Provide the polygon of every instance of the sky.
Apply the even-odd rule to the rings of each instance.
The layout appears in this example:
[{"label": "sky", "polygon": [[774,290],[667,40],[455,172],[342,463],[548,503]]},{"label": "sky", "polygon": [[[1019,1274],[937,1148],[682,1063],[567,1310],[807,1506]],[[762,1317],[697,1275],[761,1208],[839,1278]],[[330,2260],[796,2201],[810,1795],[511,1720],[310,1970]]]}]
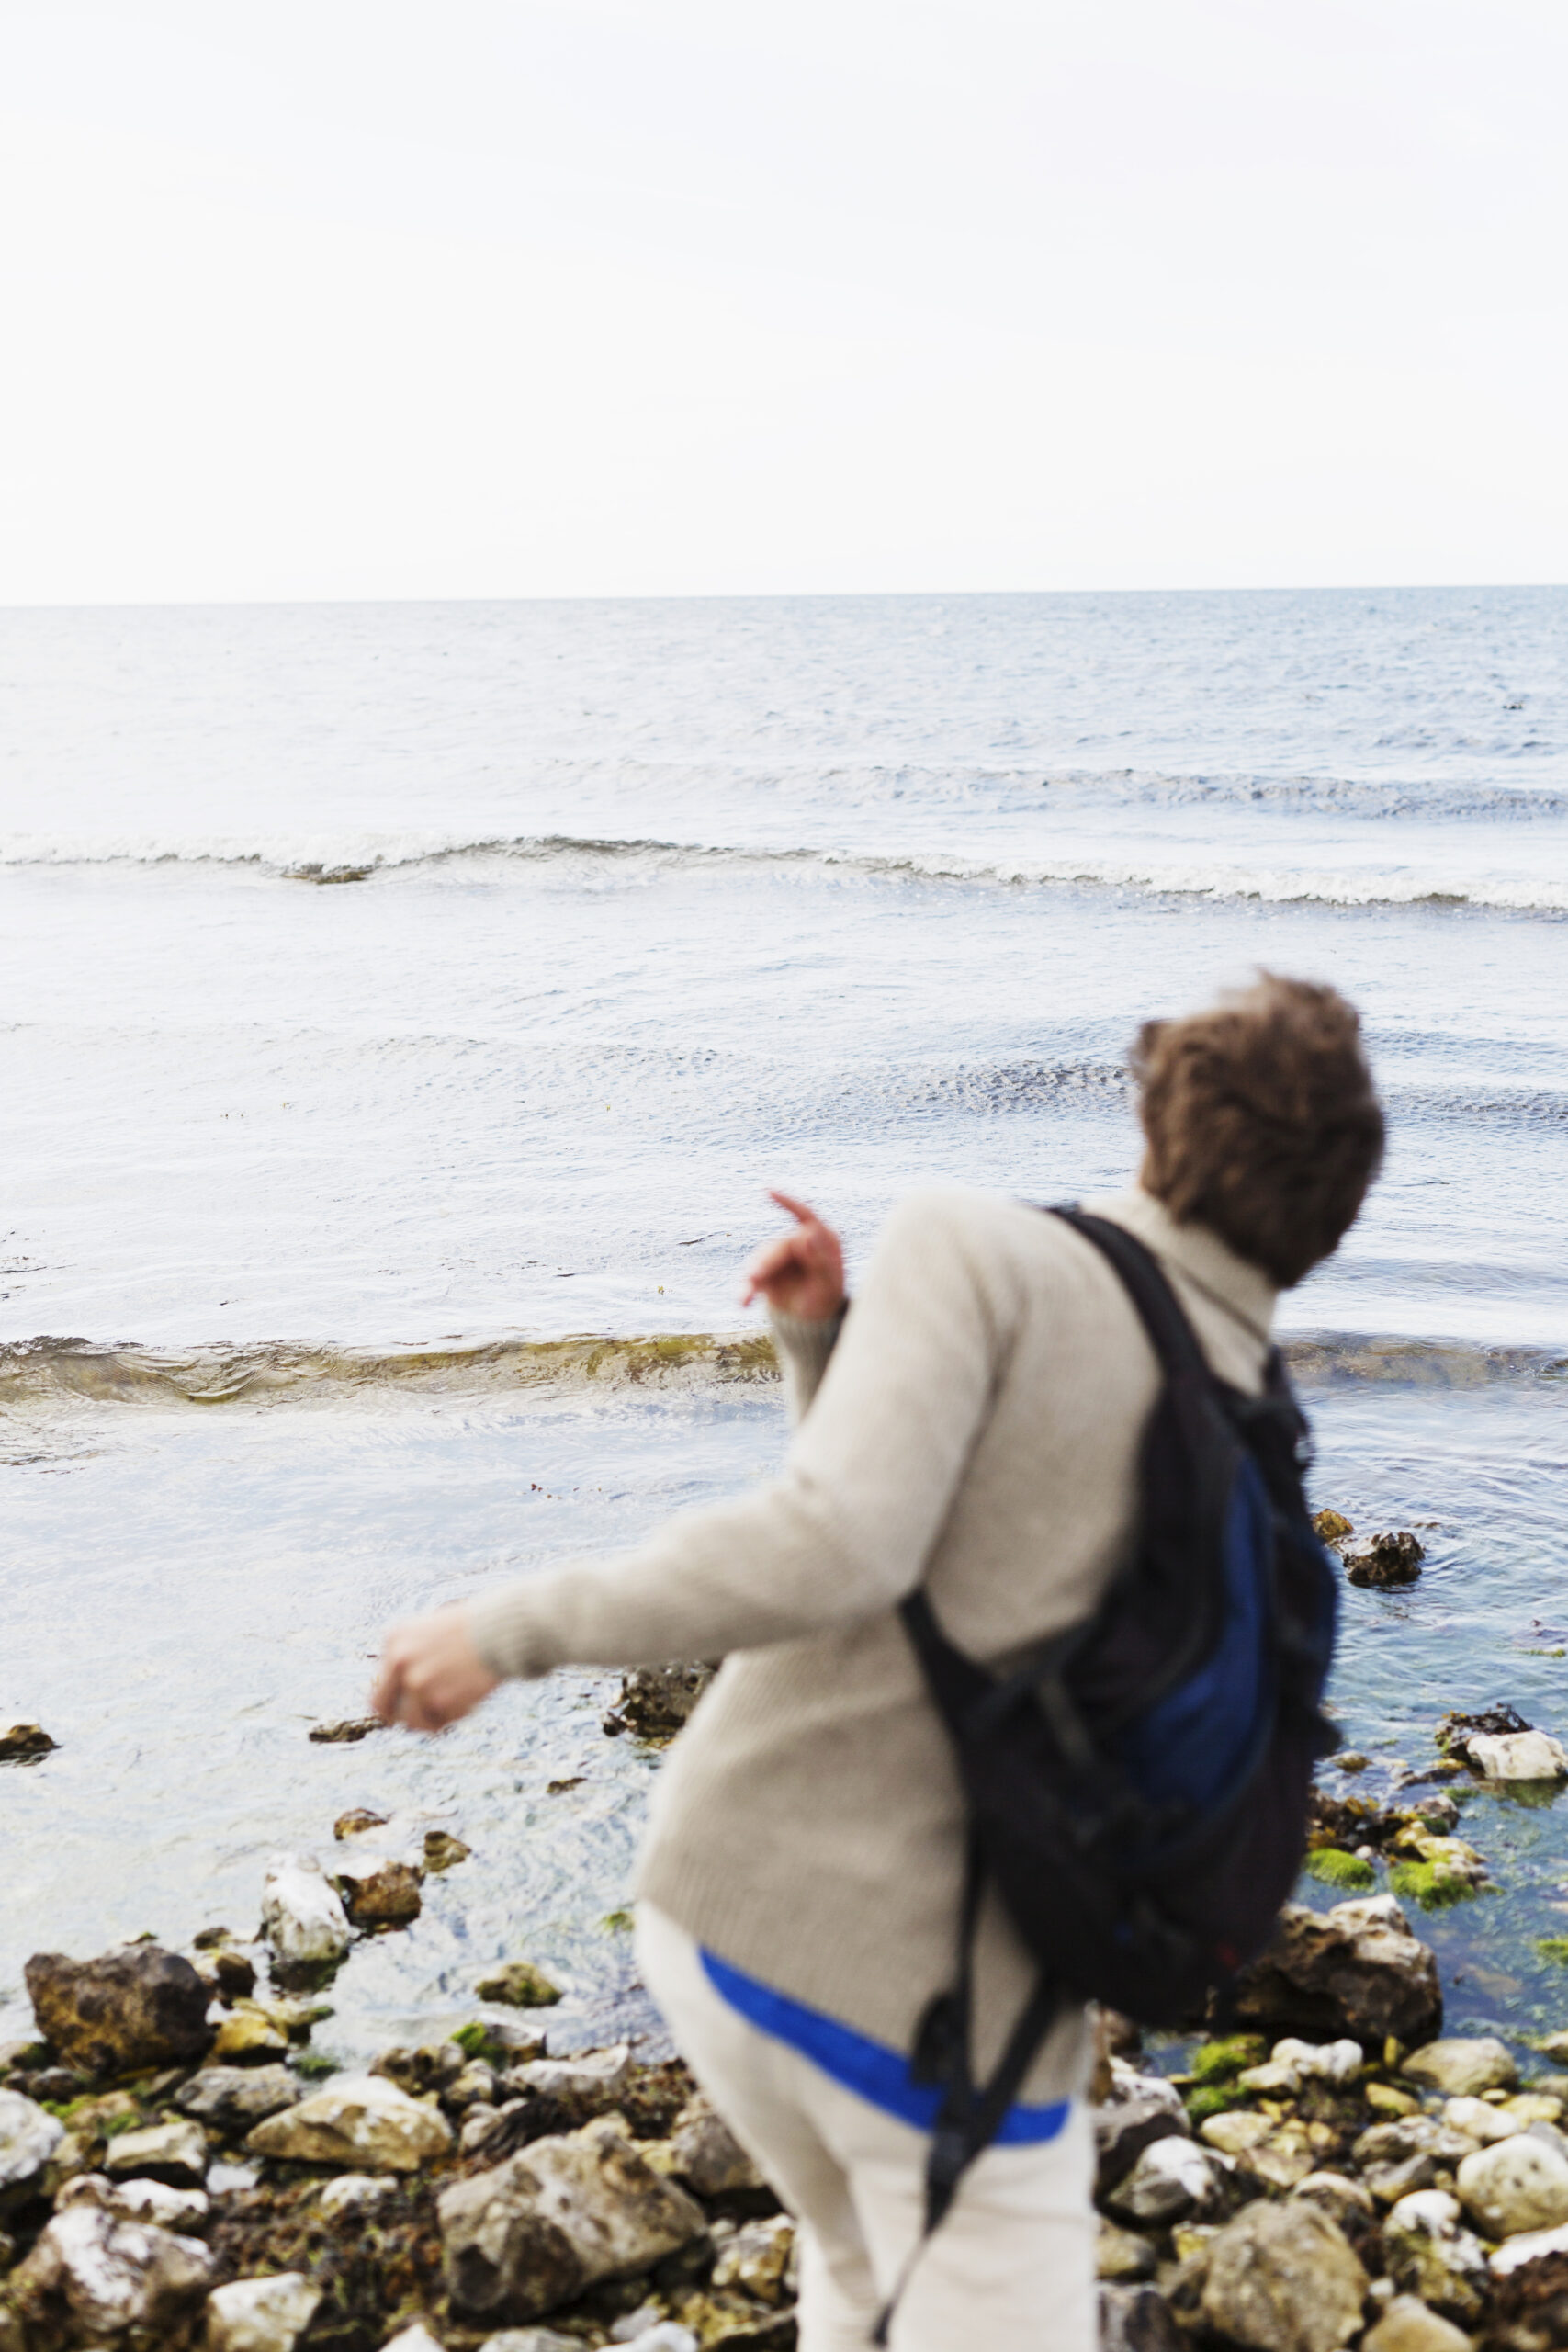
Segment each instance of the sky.
[{"label": "sky", "polygon": [[1560,0],[0,0],[0,603],[1134,588],[1556,581],[1568,579],[1568,10]]}]

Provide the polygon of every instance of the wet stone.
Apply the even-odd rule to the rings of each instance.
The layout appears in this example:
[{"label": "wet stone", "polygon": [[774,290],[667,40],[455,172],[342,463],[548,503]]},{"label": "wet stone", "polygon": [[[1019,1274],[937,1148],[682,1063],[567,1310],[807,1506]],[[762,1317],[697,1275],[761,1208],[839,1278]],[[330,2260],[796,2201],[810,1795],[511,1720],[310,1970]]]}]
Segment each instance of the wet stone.
[{"label": "wet stone", "polygon": [[350,1922],[356,1928],[372,1931],[405,1927],[421,1914],[423,1871],[398,1860],[377,1860],[358,1869],[351,1867],[334,1873],[333,1882],[342,1899]]},{"label": "wet stone", "polygon": [[55,2214],[8,2283],[17,2309],[44,2327],[65,2322],[92,2342],[121,2336],[133,2328],[145,2330],[154,2342],[205,2296],[213,2273],[213,2256],[199,2240],[145,2224],[120,2221],[96,2204],[80,2203]]},{"label": "wet stone", "polygon": [[1318,2042],[1347,2037],[1376,2046],[1392,2037],[1406,2044],[1428,2041],[1441,2021],[1442,2000],[1434,1952],[1411,1933],[1408,1922],[1393,1896],[1381,1895],[1336,1905],[1324,1915],[1296,1905],[1284,1905],[1275,1936],[1262,1956],[1240,1973],[1235,1985],[1235,2012],[1245,2022],[1290,2030]]},{"label": "wet stone", "polygon": [[562,1999],[561,1991],[535,1964],[525,1962],[505,1962],[480,1980],[475,1988],[479,1998],[515,2007],[533,2007],[551,2006]]},{"label": "wet stone", "polygon": [[209,2065],[197,2072],[175,2095],[174,2105],[183,2112],[226,2133],[242,2133],[258,2122],[299,2102],[303,2093],[299,2078],[281,2064],[254,2066]]},{"label": "wet stone", "polygon": [[37,1954],[27,1962],[24,1973],[39,2032],[71,2066],[92,2075],[118,2075],[148,2068],[194,2063],[205,2052],[212,2037],[206,2018],[210,1995],[188,1960],[153,1945],[138,1943],[81,1963],[60,1954]]},{"label": "wet stone", "polygon": [[350,1809],[338,1816],[333,1825],[333,1838],[339,1841],[388,1826],[388,1817],[367,1808],[360,1807]]},{"label": "wet stone", "polygon": [[310,1858],[287,1855],[276,1858],[266,1873],[262,1904],[264,1930],[279,1962],[287,1969],[310,1969],[333,1964],[345,1954],[353,1937],[341,1899],[317,1861]]},{"label": "wet stone", "polygon": [[285,2056],[291,2045],[288,2034],[265,2009],[249,2000],[240,2000],[230,2014],[220,2019],[209,2056],[228,2069],[249,2063],[265,2070],[268,2062]]},{"label": "wet stone", "polygon": [[33,1763],[57,1749],[59,1744],[36,1723],[17,1723],[0,1732],[0,1763]]},{"label": "wet stone", "polygon": [[1517,2064],[1506,2044],[1492,2036],[1439,2040],[1416,2050],[1404,2060],[1401,2071],[1405,2077],[1451,2097],[1477,2097],[1486,2089],[1512,2088],[1517,2081]]},{"label": "wet stone", "polygon": [[469,1858],[472,1849],[459,1838],[444,1830],[433,1829],[425,1833],[423,1842],[423,1867],[427,1872],[438,1873],[454,1867]]},{"label": "wet stone", "polygon": [[604,1719],[604,1729],[612,1736],[630,1731],[636,1736],[660,1744],[667,1744],[683,1728],[716,1672],[711,1665],[697,1663],[637,1668],[624,1676],[619,1699]]},{"label": "wet stone", "polygon": [[1417,1538],[1409,1531],[1376,1532],[1361,1552],[1345,1555],[1348,1582],[1357,1587],[1381,1589],[1408,1586],[1418,1579],[1425,1551]]}]

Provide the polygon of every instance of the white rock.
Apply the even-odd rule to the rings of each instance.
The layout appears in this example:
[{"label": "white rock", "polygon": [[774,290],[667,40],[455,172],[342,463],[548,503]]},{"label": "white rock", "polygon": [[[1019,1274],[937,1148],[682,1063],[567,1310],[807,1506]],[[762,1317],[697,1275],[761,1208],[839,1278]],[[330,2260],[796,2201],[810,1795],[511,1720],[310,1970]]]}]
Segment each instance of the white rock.
[{"label": "white rock", "polygon": [[546,2058],[524,2063],[508,2070],[503,2078],[505,2088],[513,2095],[527,2090],[564,2098],[618,2095],[630,2074],[631,2057],[629,2044],[623,2043],[602,2051],[592,2051],[570,2058]]},{"label": "white rock", "polygon": [[548,2327],[528,2327],[505,2329],[489,2336],[480,2346],[480,2352],[581,2352],[582,2338],[565,2335]]},{"label": "white rock", "polygon": [[1536,2261],[1568,2252],[1568,2223],[1552,2228],[1517,2234],[1495,2251],[1490,2257],[1490,2267],[1494,2277],[1502,2278]]},{"label": "white rock", "polygon": [[709,2101],[699,2092],[682,2109],[669,2139],[669,2168],[700,2197],[713,2197],[739,2190],[759,2190],[764,2186],[761,2174]]},{"label": "white rock", "polygon": [[368,2210],[394,2193],[396,2182],[391,2177],[351,2173],[339,2176],[329,2181],[321,2190],[320,2203],[322,2211],[332,2216]]},{"label": "white rock", "polygon": [[680,2324],[664,2320],[630,2340],[624,2352],[699,2352],[699,2339],[692,2330]]},{"label": "white rock", "polygon": [[616,2320],[608,2330],[609,2343],[618,2346],[632,2343],[664,2319],[665,2313],[658,2303],[649,2300]]},{"label": "white rock", "polygon": [[1467,1755],[1489,1781],[1549,1781],[1568,1778],[1568,1753],[1558,1740],[1539,1730],[1496,1735],[1473,1734],[1464,1744]]},{"label": "white rock", "polygon": [[1427,2189],[1411,2192],[1395,2201],[1386,2218],[1385,2226],[1397,2231],[1420,2231],[1427,2234],[1439,2234],[1456,2228],[1461,2221],[1462,2210],[1458,2200],[1445,2190]]},{"label": "white rock", "polygon": [[421,2323],[415,2322],[401,2331],[383,2347],[383,2352],[444,2352],[440,2344]]},{"label": "white rock", "polygon": [[1466,2156],[1458,2167],[1457,2188],[1465,2209],[1484,2234],[1495,2240],[1551,2229],[1568,2222],[1568,2159],[1527,2132]]},{"label": "white rock", "polygon": [[761,2302],[777,2303],[783,2301],[795,2245],[795,2224],[787,2215],[781,2215],[744,2224],[722,2247],[712,2275],[713,2288],[737,2287]]},{"label": "white rock", "polygon": [[1141,2153],[1128,2176],[1111,2194],[1106,2201],[1119,2217],[1136,2223],[1166,2225],[1201,2211],[1215,2196],[1226,2160],[1190,2140],[1169,2136],[1151,2143]]},{"label": "white rock", "polygon": [[1347,2037],[1324,2044],[1314,2044],[1291,2037],[1275,2043],[1270,2053],[1272,2063],[1291,2067],[1302,2080],[1314,2078],[1342,2085],[1357,2080],[1362,2070],[1365,2058],[1359,2042]]},{"label": "white rock", "polygon": [[215,2264],[212,2255],[199,2241],[144,2224],[119,2221],[97,2205],[82,2202],[54,2215],[9,2283],[28,2300],[34,2296],[62,2301],[81,2330],[91,2339],[121,2335],[133,2326],[151,2331],[155,2338],[207,2291]]},{"label": "white rock", "polygon": [[244,2145],[254,2154],[284,2160],[339,2164],[365,2171],[410,2172],[451,2150],[454,2133],[439,2109],[412,2098],[385,2076],[342,2077],[295,2106],[259,2123],[248,2135]]},{"label": "white rock", "polygon": [[1484,2144],[1498,2143],[1527,2130],[1527,2119],[1511,2114],[1475,2097],[1461,2096],[1447,2098],[1442,2109],[1443,2120],[1452,2128]]},{"label": "white rock", "polygon": [[1506,2045],[1495,2036],[1438,2040],[1413,2051],[1402,2064],[1403,2075],[1453,2097],[1473,2097],[1492,2088],[1511,2088],[1517,2080],[1517,2065]]},{"label": "white rock", "polygon": [[56,2200],[57,2211],[77,2203],[93,2204],[118,2219],[152,2223],[176,2232],[199,2234],[209,2216],[209,2197],[200,2189],[177,2188],[154,2179],[138,2178],[112,2181],[101,2173],[77,2176],[62,2187]]},{"label": "white rock", "polygon": [[352,1942],[352,1932],[341,1899],[315,1858],[283,1855],[275,1857],[265,1882],[262,1905],[263,1929],[279,1961],[293,1964],[331,1962],[342,1957]]},{"label": "white rock", "polygon": [[1337,2352],[1361,2326],[1368,2277],[1336,2223],[1313,2203],[1292,2198],[1278,2204],[1264,2200],[1249,2205],[1213,2240],[1202,2289],[1201,2313],[1210,2329],[1253,2352]]},{"label": "white rock", "polygon": [[65,2135],[61,2121],[27,2096],[11,2090],[0,2090],[0,2190],[29,2183],[42,2171]]},{"label": "white rock", "polygon": [[1481,2317],[1489,2280],[1486,2255],[1479,2241],[1462,2224],[1459,2202],[1443,2191],[1428,2189],[1410,2193],[1394,2202],[1383,2222],[1383,2242],[1388,2270],[1398,2289],[1460,2324],[1472,2324]]},{"label": "white rock", "polygon": [[1296,2068],[1285,2062],[1271,2060],[1241,2071],[1236,2078],[1237,2087],[1247,2094],[1264,2098],[1289,2098],[1297,2096],[1302,2086],[1302,2078]]},{"label": "white rock", "polygon": [[282,2273],[267,2277],[237,2280],[214,2290],[208,2299],[206,2352],[290,2352],[320,2304],[321,2293],[301,2273]]}]

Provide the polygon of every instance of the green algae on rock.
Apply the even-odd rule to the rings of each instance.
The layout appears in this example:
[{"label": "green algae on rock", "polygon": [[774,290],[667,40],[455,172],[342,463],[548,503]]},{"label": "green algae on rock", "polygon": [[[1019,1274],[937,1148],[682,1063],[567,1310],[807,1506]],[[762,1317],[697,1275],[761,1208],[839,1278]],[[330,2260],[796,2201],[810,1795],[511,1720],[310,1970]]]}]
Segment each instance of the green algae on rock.
[{"label": "green algae on rock", "polygon": [[479,1981],[475,1989],[479,1998],[515,2007],[526,2008],[553,2006],[563,1997],[562,1993],[535,1964],[525,1962],[508,1962]]}]

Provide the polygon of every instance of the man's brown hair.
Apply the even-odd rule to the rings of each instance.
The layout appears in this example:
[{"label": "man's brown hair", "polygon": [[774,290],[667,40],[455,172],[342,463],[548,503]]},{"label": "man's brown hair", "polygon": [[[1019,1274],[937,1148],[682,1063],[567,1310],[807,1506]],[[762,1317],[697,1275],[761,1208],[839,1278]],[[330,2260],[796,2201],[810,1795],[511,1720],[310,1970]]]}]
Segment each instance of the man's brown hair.
[{"label": "man's brown hair", "polygon": [[1355,1218],[1383,1156],[1384,1119],[1360,1042],[1359,1014],[1337,989],[1263,972],[1255,985],[1191,1017],[1145,1023],[1132,1049],[1146,1147],[1140,1181],[1181,1223],[1201,1222],[1282,1288],[1292,1287],[1334,1250]]}]

